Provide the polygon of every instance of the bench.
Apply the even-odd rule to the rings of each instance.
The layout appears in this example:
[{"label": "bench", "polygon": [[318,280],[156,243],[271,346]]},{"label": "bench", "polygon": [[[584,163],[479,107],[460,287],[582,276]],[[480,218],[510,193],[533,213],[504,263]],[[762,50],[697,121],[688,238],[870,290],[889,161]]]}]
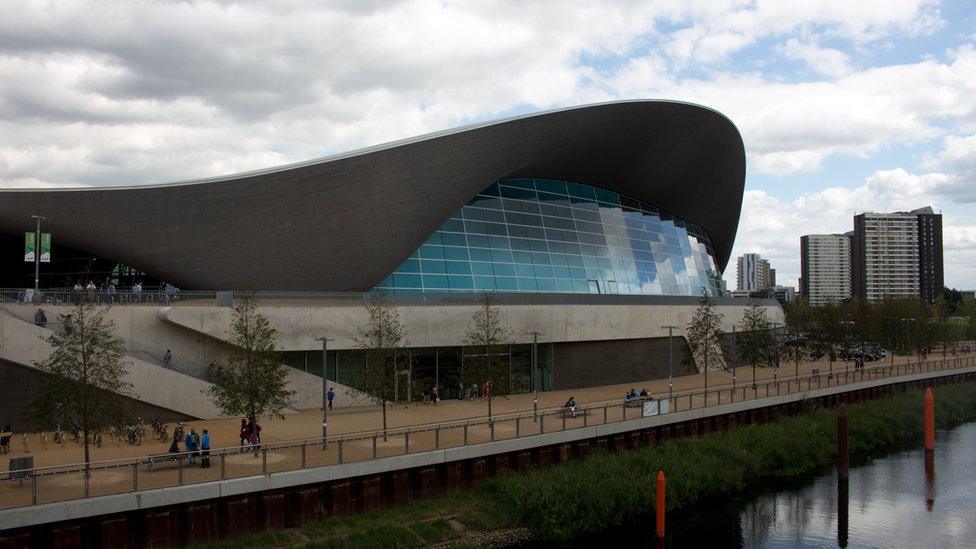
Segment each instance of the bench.
[{"label": "bench", "polygon": [[156,468],[160,466],[173,465],[177,465],[190,461],[185,453],[168,453],[152,454],[149,455],[147,463],[147,470],[151,472]]},{"label": "bench", "polygon": [[[589,414],[589,410],[581,406],[582,405],[577,405],[575,414],[577,418],[584,416]],[[562,408],[558,413],[559,418],[573,418],[573,413],[567,408]]]},{"label": "bench", "polygon": [[624,399],[624,406],[629,407],[642,407],[644,402],[654,400],[654,398],[649,396],[643,397],[636,397],[632,399]]}]

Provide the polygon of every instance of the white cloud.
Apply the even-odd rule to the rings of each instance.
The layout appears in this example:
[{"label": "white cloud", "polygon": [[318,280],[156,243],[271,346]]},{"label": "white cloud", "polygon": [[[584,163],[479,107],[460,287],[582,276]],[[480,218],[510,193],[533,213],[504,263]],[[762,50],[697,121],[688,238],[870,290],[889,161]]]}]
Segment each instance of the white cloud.
[{"label": "white cloud", "polygon": [[793,37],[785,42],[780,50],[789,58],[803,61],[815,72],[828,77],[841,77],[851,73],[853,69],[849,56],[842,51],[832,48],[825,48],[812,43],[802,42]]},{"label": "white cloud", "polygon": [[[882,212],[910,210],[931,205],[939,212],[939,206],[952,200],[952,195],[946,193],[946,183],[952,179],[951,175],[936,172],[921,174],[910,173],[901,168],[876,171],[856,188],[832,187],[803,195],[788,201],[777,199],[762,190],[746,191],[733,257],[749,252],[759,253],[770,260],[773,267],[777,269],[777,283],[796,286],[799,273],[799,237],[806,234],[844,233],[853,230],[853,216],[866,211]],[[976,279],[976,227],[969,216],[943,213],[946,284],[952,286],[971,286]],[[734,287],[735,273],[734,263],[730,262],[724,278]]]}]

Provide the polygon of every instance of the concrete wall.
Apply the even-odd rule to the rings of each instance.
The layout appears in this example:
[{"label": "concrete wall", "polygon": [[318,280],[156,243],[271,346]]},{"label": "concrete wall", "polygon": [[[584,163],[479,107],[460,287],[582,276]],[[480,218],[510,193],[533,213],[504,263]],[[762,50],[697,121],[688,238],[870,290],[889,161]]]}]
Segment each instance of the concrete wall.
[{"label": "concrete wall", "polygon": [[[531,331],[542,331],[541,342],[601,341],[667,337],[667,325],[677,326],[674,335],[682,337],[697,308],[697,304],[664,305],[628,304],[534,304],[530,305],[498,305],[514,343],[531,343]],[[327,335],[330,349],[357,349],[353,339],[367,319],[366,311],[361,305],[337,305],[325,307],[311,305],[259,306],[279,333],[278,343],[281,350],[308,350],[321,348],[321,343],[315,339]],[[399,307],[400,317],[406,328],[410,345],[416,347],[454,346],[462,341],[472,316],[479,308],[477,304],[467,305],[403,305]],[[226,338],[232,313],[231,308],[190,306],[161,308],[158,313],[160,320],[218,339]],[[723,331],[731,331],[733,324],[739,324],[749,302],[743,301],[741,305],[720,305],[715,308],[723,315]],[[784,314],[778,305],[764,305],[771,321],[783,324]]]},{"label": "concrete wall", "polygon": [[[132,385],[132,396],[139,400],[197,418],[212,418],[220,416],[208,398],[203,398],[202,393],[211,386],[207,382],[132,358],[125,357],[127,373],[122,379]],[[46,359],[51,353],[50,347],[45,339],[51,332],[0,312],[0,358],[18,364],[29,367]]]},{"label": "concrete wall", "polygon": [[[553,368],[553,388],[558,390],[624,383],[640,380],[663,378],[668,377],[668,339],[664,338],[557,343],[553,347],[553,364],[559,366]],[[694,372],[694,368],[686,363],[689,356],[688,347],[683,337],[674,337],[672,343],[672,360],[673,376]]]},{"label": "concrete wall", "polygon": [[[28,416],[28,407],[43,386],[44,378],[50,375],[36,369],[0,359],[0,385],[3,389],[3,398],[0,398],[0,416],[4,425],[10,424],[14,432],[31,432],[35,427]],[[192,419],[188,415],[156,406],[134,399],[127,399],[130,416],[145,418],[147,425],[150,418],[158,418],[164,422]],[[45,429],[52,429],[54,425],[48,425]]]}]

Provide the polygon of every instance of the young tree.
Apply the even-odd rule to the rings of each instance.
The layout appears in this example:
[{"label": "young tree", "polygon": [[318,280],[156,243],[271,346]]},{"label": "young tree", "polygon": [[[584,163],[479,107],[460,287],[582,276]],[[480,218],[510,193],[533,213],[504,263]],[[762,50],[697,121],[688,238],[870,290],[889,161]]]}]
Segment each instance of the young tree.
[{"label": "young tree", "polygon": [[464,344],[472,348],[472,353],[465,355],[465,377],[471,377],[487,384],[488,417],[492,418],[492,397],[495,392],[497,384],[504,379],[504,366],[510,366],[508,349],[510,344],[510,332],[504,325],[493,294],[486,292],[482,296],[481,306],[472,316],[471,324],[467,328]]},{"label": "young tree", "polygon": [[772,331],[773,324],[769,319],[765,308],[760,306],[757,300],[753,300],[750,306],[744,313],[743,318],[739,326],[740,329],[737,342],[737,349],[743,362],[751,365],[753,370],[753,386],[756,382],[756,368],[762,365],[772,365],[775,359],[774,353],[776,345],[776,341]]},{"label": "young tree", "polygon": [[114,323],[105,317],[108,308],[95,308],[89,300],[85,299],[72,308],[72,318],[61,317],[65,330],[54,332],[45,338],[53,350],[47,358],[35,366],[51,375],[45,377],[42,388],[30,405],[30,413],[37,427],[42,428],[63,421],[82,431],[86,472],[90,461],[90,434],[105,427],[124,423],[127,416],[127,402],[123,396],[130,394],[132,385],[122,380],[127,373],[123,359],[125,355],[124,342],[114,334]]},{"label": "young tree", "polygon": [[386,297],[384,293],[377,291],[372,294],[365,306],[369,317],[354,339],[359,347],[366,352],[366,369],[360,389],[380,405],[382,410],[383,436],[387,441],[387,402],[395,401],[397,397],[398,375],[402,371],[410,369],[406,329],[400,320],[398,309]]},{"label": "young tree", "polygon": [[283,411],[289,403],[295,392],[287,388],[287,370],[282,364],[276,348],[276,331],[270,324],[266,317],[257,311],[257,304],[253,292],[245,292],[237,300],[233,309],[230,336],[231,347],[226,362],[218,361],[213,370],[213,385],[206,393],[213,398],[218,409],[224,414],[230,416],[245,415],[253,426],[257,418],[263,416],[284,417]]},{"label": "young tree", "polygon": [[705,373],[705,382],[707,391],[707,374],[713,364],[721,367],[724,363],[721,354],[721,326],[723,315],[717,312],[711,299],[706,295],[702,295],[699,301],[699,305],[692,319],[687,326],[686,337],[693,361],[698,370]]}]

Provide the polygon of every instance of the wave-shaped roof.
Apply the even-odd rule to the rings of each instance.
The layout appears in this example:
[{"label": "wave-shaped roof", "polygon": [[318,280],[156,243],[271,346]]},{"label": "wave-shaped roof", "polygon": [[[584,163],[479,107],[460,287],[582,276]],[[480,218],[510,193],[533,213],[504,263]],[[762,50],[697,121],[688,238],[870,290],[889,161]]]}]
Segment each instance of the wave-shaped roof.
[{"label": "wave-shaped roof", "polygon": [[574,181],[605,188],[652,204],[705,228],[712,241],[720,268],[724,270],[730,255],[741,207],[746,161],[741,136],[730,120],[714,110],[692,104],[664,101],[623,101],[562,109],[473,125],[291,165],[228,176],[144,186],[22,190],[0,190],[0,232],[18,234],[33,229],[30,214],[45,215],[45,230],[54,233],[57,243],[121,262],[185,288],[330,291],[366,291],[388,275],[456,210],[493,181],[504,178],[535,177]]}]

